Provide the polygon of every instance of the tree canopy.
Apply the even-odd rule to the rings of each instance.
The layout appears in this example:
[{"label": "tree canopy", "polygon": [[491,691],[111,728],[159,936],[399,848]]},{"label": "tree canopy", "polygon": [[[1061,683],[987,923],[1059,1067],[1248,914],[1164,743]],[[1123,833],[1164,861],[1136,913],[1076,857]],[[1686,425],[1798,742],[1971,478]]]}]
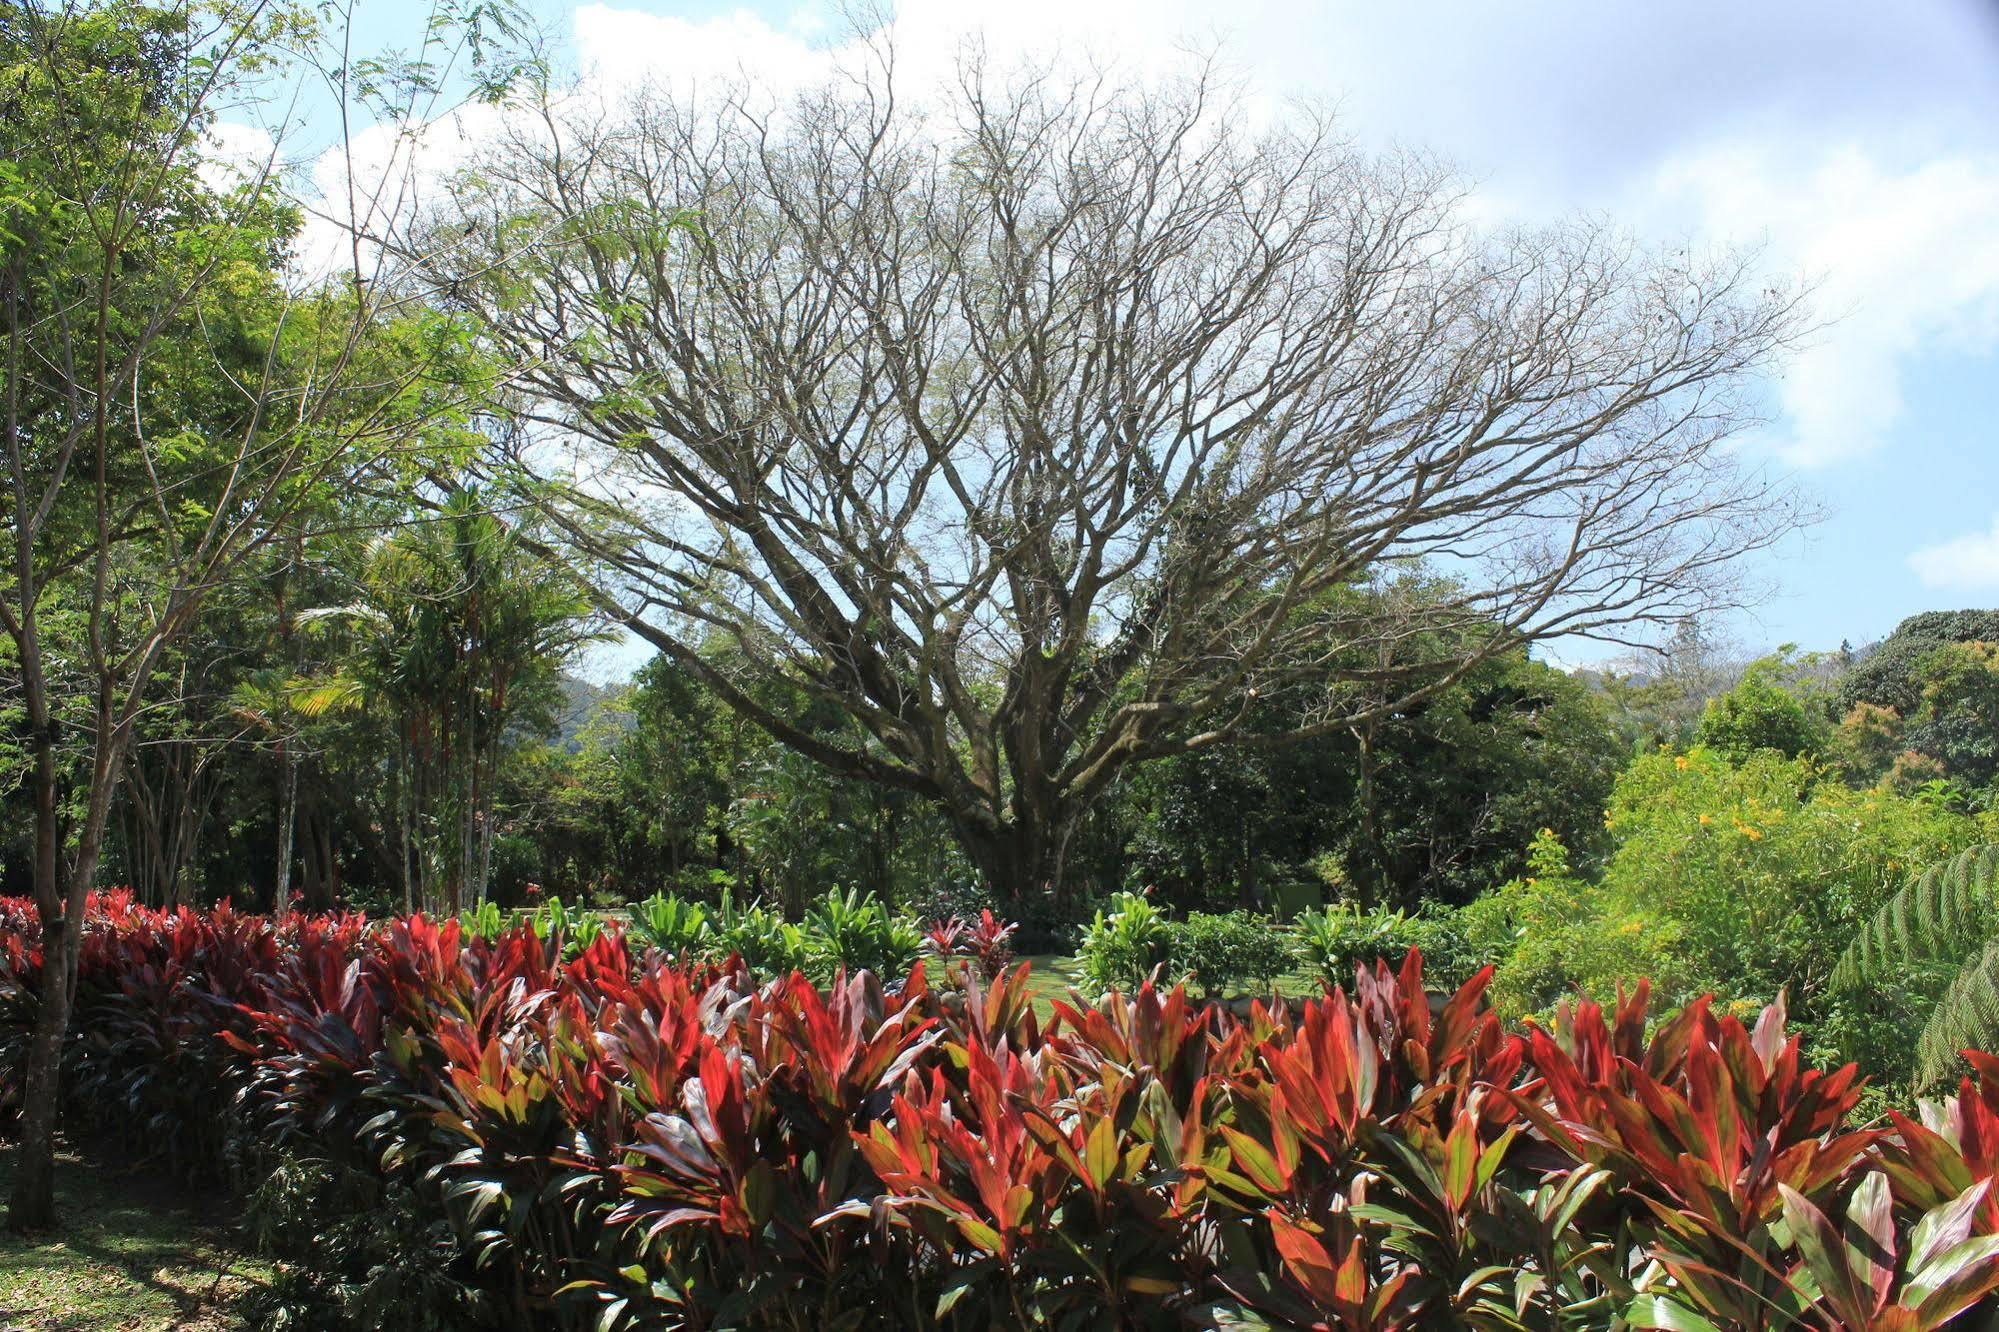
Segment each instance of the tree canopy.
[{"label": "tree canopy", "polygon": [[[542,475],[590,478],[538,491],[574,560],[607,569],[599,593],[625,623],[787,744],[840,772],[934,800],[989,880],[1017,896],[1061,882],[1066,848],[1083,816],[1130,764],[1253,739],[1257,699],[1297,696],[1295,739],[1334,734],[1415,703],[1508,648],[1558,634],[1620,638],[1732,599],[1739,557],[1788,531],[1800,514],[1787,492],[1743,466],[1728,441],[1752,416],[1745,392],[1799,332],[1797,298],[1740,255],[1652,252],[1592,221],[1485,235],[1461,216],[1458,182],[1419,156],[1360,153],[1320,118],[1255,133],[1204,71],[1168,88],[1130,89],[969,64],[937,105],[897,97],[888,59],[850,84],[765,110],[747,96],[705,104],[652,92],[616,107],[543,83],[457,181],[441,223],[407,242],[518,374],[516,460]],[[758,704],[758,682],[778,678],[844,709],[857,728],[835,741]],[[1398,596],[1402,579],[1430,565],[1444,592]]]}]

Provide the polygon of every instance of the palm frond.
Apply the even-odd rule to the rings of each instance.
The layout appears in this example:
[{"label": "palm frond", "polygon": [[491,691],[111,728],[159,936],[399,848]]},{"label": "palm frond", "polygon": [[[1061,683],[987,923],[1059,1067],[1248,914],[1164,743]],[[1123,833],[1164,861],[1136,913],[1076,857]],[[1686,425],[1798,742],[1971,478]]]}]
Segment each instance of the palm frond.
[{"label": "palm frond", "polygon": [[1959,1064],[1959,1052],[1966,1049],[1990,1050],[1999,1042],[1999,939],[1989,940],[1963,965],[1933,1010],[1916,1045],[1915,1077],[1918,1087],[1930,1086],[1949,1077]]},{"label": "palm frond", "polygon": [[378,626],[387,625],[390,618],[379,609],[360,603],[351,603],[346,605],[312,608],[296,612],[296,620],[302,627],[315,628],[344,621],[358,621]]},{"label": "palm frond", "polygon": [[1993,935],[1999,912],[1995,912],[1995,890],[1999,890],[1999,843],[1971,847],[1946,863],[1932,867],[1894,895],[1846,949],[1832,975],[1833,984],[1850,989],[1887,976],[1899,976],[1939,964],[1953,968],[1982,952]]},{"label": "palm frond", "polygon": [[301,682],[295,691],[290,694],[290,706],[305,718],[317,718],[336,711],[347,711],[361,706],[364,692],[360,682],[348,676],[337,676],[326,680]]}]

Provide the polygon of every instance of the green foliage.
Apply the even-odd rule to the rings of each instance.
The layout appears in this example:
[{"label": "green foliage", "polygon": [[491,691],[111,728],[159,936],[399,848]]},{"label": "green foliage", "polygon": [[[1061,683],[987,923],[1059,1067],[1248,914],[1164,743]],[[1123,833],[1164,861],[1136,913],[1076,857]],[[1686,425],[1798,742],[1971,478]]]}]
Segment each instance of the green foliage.
[{"label": "green foliage", "polygon": [[1485,963],[1463,933],[1456,914],[1437,910],[1413,913],[1385,907],[1362,909],[1358,904],[1343,902],[1300,914],[1294,923],[1297,957],[1326,985],[1352,986],[1357,967],[1371,970],[1377,963],[1397,968],[1412,950],[1422,953],[1427,971],[1439,984],[1460,984]]},{"label": "green foliage", "polygon": [[488,939],[496,937],[507,924],[506,915],[495,902],[489,900],[460,912],[459,919],[461,929],[467,936]]},{"label": "green foliage", "polygon": [[1924,661],[1940,646],[1972,642],[1999,642],[1999,610],[1968,609],[1919,613],[1900,622],[1889,636],[1872,647],[1840,682],[1837,693],[1837,712],[1844,715],[1863,702],[1891,709],[1904,718],[1913,715],[1922,702]]},{"label": "green foliage", "polygon": [[1695,743],[1738,763],[1766,749],[1789,759],[1822,752],[1830,734],[1820,709],[1785,684],[1785,677],[1796,665],[1793,653],[1788,649],[1752,663],[1732,689],[1708,702],[1694,734]]},{"label": "green foliage", "polygon": [[1886,902],[1847,947],[1832,981],[1865,1002],[1892,1005],[1922,1019],[1913,1072],[1918,1084],[1933,1083],[1958,1067],[1958,1051],[1991,1043],[1999,1036],[1999,844],[1970,847],[1952,859],[1929,867]]},{"label": "green foliage", "polygon": [[715,932],[707,913],[698,903],[664,894],[656,894],[629,907],[628,930],[635,941],[643,946],[657,949],[670,956],[702,953],[713,939]]},{"label": "green foliage", "polygon": [[246,1320],[254,1332],[356,1332],[360,1329],[394,1327],[419,1332],[464,1332],[490,1324],[490,1304],[476,1288],[472,1267],[461,1254],[450,1224],[434,1209],[424,1207],[408,1184],[322,1159],[290,1157],[268,1165],[246,1208],[250,1229],[260,1249],[287,1261],[270,1284],[247,1299]]},{"label": "green foliage", "polygon": [[[1414,909],[1421,901],[1463,902],[1519,873],[1534,833],[1550,826],[1577,848],[1594,846],[1602,807],[1628,751],[1597,698],[1584,684],[1519,652],[1481,664],[1462,681],[1393,718],[1302,744],[1210,750],[1145,766],[1132,774],[1112,815],[1125,826],[1118,882],[1154,884],[1160,900],[1185,909],[1272,906],[1272,881],[1297,876],[1319,859],[1339,865],[1339,891]],[[1272,735],[1297,729],[1308,721],[1313,699],[1288,695],[1257,702],[1254,729]]]},{"label": "green foliage", "polygon": [[558,895],[552,895],[529,918],[529,923],[538,938],[555,943],[568,954],[574,954],[586,949],[598,939],[603,931],[603,921],[600,916],[579,908],[572,908]]},{"label": "green foliage", "polygon": [[499,827],[496,800],[503,753],[524,735],[546,728],[555,703],[560,668],[597,635],[584,594],[576,579],[533,554],[533,533],[503,521],[480,491],[463,488],[447,495],[436,517],[402,527],[371,544],[358,570],[359,598],[302,612],[300,621],[335,637],[331,669],[295,690],[294,706],[309,718],[351,709],[379,713],[394,741],[393,761],[380,775],[387,820],[414,854],[410,897],[418,903],[484,899]]},{"label": "green foliage", "polygon": [[1982,641],[1941,646],[1920,660],[1918,672],[1922,687],[1921,701],[1903,733],[1902,742],[1912,751],[1934,760],[1942,777],[1971,789],[1990,787],[1999,775],[1999,643]]},{"label": "green foliage", "polygon": [[777,977],[805,969],[813,951],[803,928],[784,919],[782,914],[753,901],[737,904],[731,891],[725,890],[712,914],[712,946],[717,960],[735,954],[756,974]]},{"label": "green foliage", "polygon": [[866,970],[878,976],[893,976],[907,970],[923,951],[922,930],[913,919],[899,916],[872,894],[855,889],[843,893],[837,886],[807,908],[803,925],[807,969],[816,979],[829,980],[840,974]]},{"label": "green foliage", "polygon": [[1240,910],[1222,914],[1193,912],[1167,926],[1166,957],[1170,973],[1191,977],[1206,996],[1233,996],[1253,985],[1258,993],[1269,994],[1278,978],[1293,967],[1290,930],[1269,919]]},{"label": "green foliage", "polygon": [[1785,992],[1818,1049],[1866,1056],[1877,1071],[1892,1078],[1907,1071],[1919,1023],[1904,1010],[1860,1001],[1830,982],[1835,965],[1857,932],[1901,887],[1914,867],[1936,862],[1981,839],[1985,824],[1943,802],[1881,790],[1857,792],[1829,778],[1811,761],[1760,750],[1738,765],[1699,747],[1685,754],[1659,752],[1640,757],[1620,780],[1605,818],[1616,844],[1598,876],[1578,875],[1553,838],[1537,848],[1534,870],[1460,913],[1461,928],[1479,947],[1505,946],[1494,998],[1507,1013],[1542,1012],[1577,989],[1605,998],[1643,974],[1672,1003],[1710,992],[1745,1010]]},{"label": "green foliage", "polygon": [[1098,909],[1081,936],[1077,956],[1082,975],[1098,990],[1133,990],[1166,961],[1171,933],[1165,916],[1155,904],[1137,892],[1114,893],[1106,906]]}]

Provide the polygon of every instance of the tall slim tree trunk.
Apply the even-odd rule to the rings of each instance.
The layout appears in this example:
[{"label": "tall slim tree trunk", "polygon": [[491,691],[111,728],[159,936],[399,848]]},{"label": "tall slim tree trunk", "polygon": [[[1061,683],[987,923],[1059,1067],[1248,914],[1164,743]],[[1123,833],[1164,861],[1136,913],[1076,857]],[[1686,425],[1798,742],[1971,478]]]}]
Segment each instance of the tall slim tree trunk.
[{"label": "tall slim tree trunk", "polygon": [[281,739],[279,747],[281,775],[277,835],[277,853],[274,882],[273,913],[281,918],[289,909],[290,901],[294,835],[297,807],[298,765]]},{"label": "tall slim tree trunk", "polygon": [[43,732],[47,756],[38,755],[37,809],[49,808],[50,818],[37,821],[36,896],[44,943],[37,1012],[23,1079],[21,1121],[14,1192],[9,1205],[8,1227],[19,1232],[44,1231],[54,1226],[54,1154],[60,1102],[61,1054],[73,1007],[88,888],[95,874],[117,768],[114,751],[123,737],[111,727],[109,714],[100,710],[99,738],[90,773],[91,788],[73,857],[66,868],[62,865],[61,827],[53,815],[57,795],[52,733]]},{"label": "tall slim tree trunk", "polygon": [[8,1228],[23,1233],[47,1230],[54,1226],[54,1143],[58,1113],[61,1051],[70,1016],[76,950],[73,941],[80,938],[80,922],[61,915],[53,921],[43,920],[43,962],[36,1015],[24,1071],[22,1107],[13,1192],[8,1213]]}]

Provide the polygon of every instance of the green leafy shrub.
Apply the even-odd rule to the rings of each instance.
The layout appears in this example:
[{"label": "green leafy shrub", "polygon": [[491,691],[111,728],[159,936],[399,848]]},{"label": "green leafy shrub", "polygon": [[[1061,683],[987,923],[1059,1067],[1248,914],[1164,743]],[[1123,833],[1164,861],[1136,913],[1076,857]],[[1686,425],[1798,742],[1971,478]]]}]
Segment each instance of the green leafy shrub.
[{"label": "green leafy shrub", "polygon": [[1296,956],[1327,985],[1349,983],[1357,968],[1372,968],[1377,962],[1397,967],[1412,950],[1423,953],[1428,971],[1441,983],[1460,984],[1489,959],[1466,938],[1454,913],[1433,909],[1412,913],[1380,907],[1368,911],[1353,903],[1338,903],[1323,909],[1301,913],[1293,924]]},{"label": "green leafy shrub", "polygon": [[1830,737],[1830,729],[1817,700],[1801,697],[1799,691],[1786,686],[1786,678],[1802,666],[1791,649],[1753,662],[1733,688],[1707,703],[1695,732],[1695,742],[1738,763],[1765,749],[1789,758],[1823,752]]},{"label": "green leafy shrub", "polygon": [[710,951],[713,931],[707,912],[699,904],[677,896],[657,894],[630,906],[628,929],[635,940],[643,946],[655,948],[670,956],[685,954],[700,956]]},{"label": "green leafy shrub", "polygon": [[459,922],[465,933],[473,937],[486,938],[496,937],[508,923],[506,915],[495,901],[488,899],[460,913]]},{"label": "green leafy shrub", "polygon": [[256,1332],[344,1332],[393,1327],[418,1332],[464,1332],[493,1325],[492,1301],[479,1290],[476,1275],[444,1215],[426,1204],[406,1183],[320,1159],[292,1157],[273,1161],[247,1202],[246,1215],[256,1247],[283,1260],[275,1279],[246,1298],[246,1320]]},{"label": "green leafy shrub", "polygon": [[1921,866],[1939,862],[1980,839],[1991,818],[1956,812],[1949,803],[1880,790],[1856,791],[1828,777],[1814,761],[1761,750],[1736,763],[1699,746],[1683,754],[1661,751],[1640,756],[1620,779],[1605,817],[1615,845],[1598,876],[1578,876],[1547,838],[1536,847],[1533,871],[1459,913],[1463,932],[1488,944],[1510,939],[1495,986],[1495,1002],[1507,1013],[1541,1012],[1579,990],[1604,999],[1644,975],[1667,1002],[1684,1003],[1711,992],[1746,1013],[1784,993],[1820,1054],[1863,1058],[1878,1076],[1906,1077],[1921,1019],[1905,1008],[1843,992],[1830,984],[1835,964],[1861,927]]},{"label": "green leafy shrub", "polygon": [[710,937],[711,957],[718,961],[735,954],[751,971],[766,977],[780,977],[806,968],[810,956],[805,932],[799,925],[786,921],[780,913],[753,900],[739,905],[731,892],[725,890],[713,912]]},{"label": "green leafy shrub", "polygon": [[1168,923],[1166,938],[1167,963],[1172,974],[1190,976],[1208,996],[1237,994],[1252,985],[1262,994],[1269,995],[1277,979],[1293,966],[1292,931],[1270,919],[1239,910],[1223,914],[1192,912],[1183,920]]},{"label": "green leafy shrub", "polygon": [[569,954],[578,953],[588,948],[603,932],[602,917],[580,908],[572,908],[558,895],[552,895],[528,918],[539,937],[556,942]]},{"label": "green leafy shrub", "polygon": [[871,893],[834,888],[806,910],[803,926],[803,940],[808,971],[823,982],[839,974],[866,970],[878,976],[894,976],[906,971],[923,950],[922,928],[912,919],[897,915]]},{"label": "green leafy shrub", "polygon": [[1134,989],[1150,976],[1154,968],[1167,961],[1170,933],[1165,915],[1149,900],[1138,893],[1120,892],[1111,896],[1108,905],[1097,910],[1081,937],[1077,957],[1083,977],[1097,989]]}]

